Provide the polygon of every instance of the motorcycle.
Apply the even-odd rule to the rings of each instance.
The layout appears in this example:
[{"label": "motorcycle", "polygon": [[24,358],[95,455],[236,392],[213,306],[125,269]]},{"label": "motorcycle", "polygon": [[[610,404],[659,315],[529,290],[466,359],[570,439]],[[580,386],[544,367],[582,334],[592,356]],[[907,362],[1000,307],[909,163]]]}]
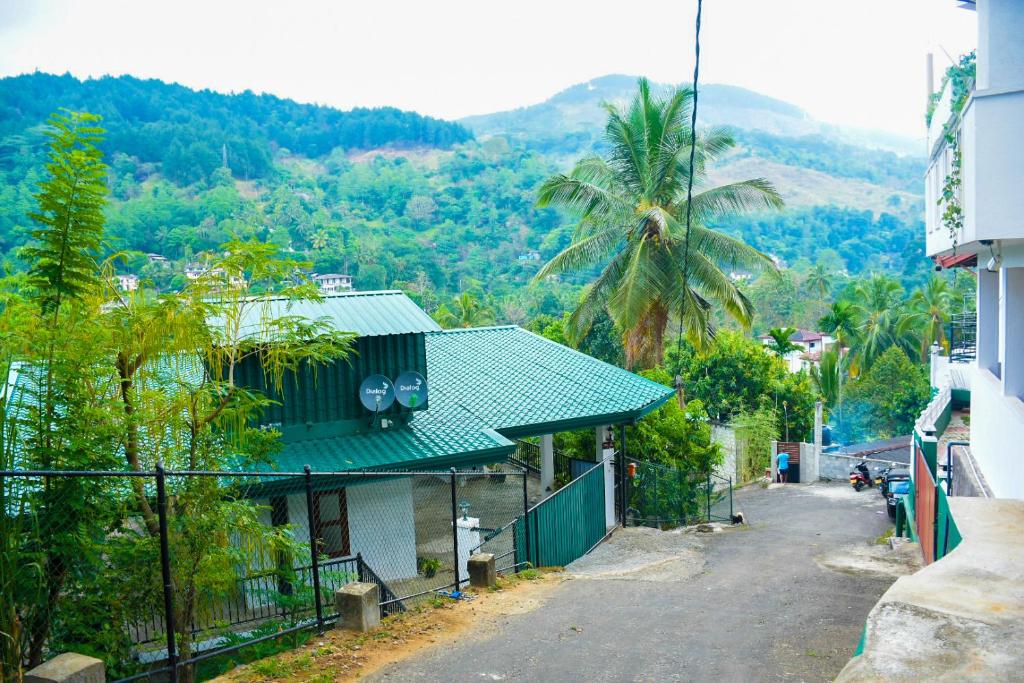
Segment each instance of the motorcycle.
[{"label": "motorcycle", "polygon": [[866,461],[861,460],[850,473],[849,477],[851,486],[858,492],[865,487],[874,487],[874,482],[869,471]]},{"label": "motorcycle", "polygon": [[876,472],[874,479],[874,485],[879,489],[880,493],[883,497],[887,497],[886,482],[890,473],[905,466],[893,461],[889,466]]}]

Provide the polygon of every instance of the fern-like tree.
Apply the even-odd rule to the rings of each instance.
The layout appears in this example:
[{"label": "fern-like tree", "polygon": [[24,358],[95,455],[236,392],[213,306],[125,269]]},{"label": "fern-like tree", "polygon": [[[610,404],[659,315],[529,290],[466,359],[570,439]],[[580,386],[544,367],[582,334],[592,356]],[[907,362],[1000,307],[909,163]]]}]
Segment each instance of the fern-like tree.
[{"label": "fern-like tree", "polygon": [[[5,382],[3,394],[3,458],[7,465],[22,469],[104,469],[113,465],[114,435],[104,414],[110,384],[104,381],[103,357],[109,335],[99,321],[97,253],[101,245],[107,170],[98,147],[103,135],[95,115],[66,111],[50,118],[48,129],[49,149],[44,178],[36,195],[37,208],[32,213],[32,243],[20,253],[30,268],[25,276],[11,276],[2,282],[3,313],[0,317],[0,353],[5,377],[17,377],[17,391]],[[95,479],[47,478],[40,481],[8,478],[0,481],[0,535],[4,536],[0,596],[0,678],[20,680],[20,665],[36,666],[42,662],[48,643],[52,646],[55,608],[76,576],[89,573],[97,558],[88,540],[101,535],[115,508],[105,499],[104,482]]]},{"label": "fern-like tree", "polygon": [[[567,334],[575,342],[583,338],[597,315],[606,309],[623,333],[627,367],[653,367],[663,361],[667,326],[672,315],[679,315],[688,338],[696,344],[704,344],[714,337],[713,313],[716,305],[746,327],[754,316],[751,303],[726,273],[731,268],[755,271],[774,268],[769,257],[709,226],[733,212],[782,207],[782,199],[768,180],[757,178],[712,187],[707,180],[708,164],[736,144],[727,130],[715,127],[691,138],[689,122],[694,93],[681,87],[662,99],[653,94],[647,79],[639,79],[637,94],[626,109],[606,103],[608,119],[605,131],[608,154],[580,159],[570,173],[553,175],[540,188],[538,205],[564,208],[579,219],[571,244],[543,267],[536,278],[604,265],[570,318]],[[691,206],[692,222],[687,250],[687,181],[692,173],[695,191]],[[694,168],[689,165],[690,149],[696,146]]]}]

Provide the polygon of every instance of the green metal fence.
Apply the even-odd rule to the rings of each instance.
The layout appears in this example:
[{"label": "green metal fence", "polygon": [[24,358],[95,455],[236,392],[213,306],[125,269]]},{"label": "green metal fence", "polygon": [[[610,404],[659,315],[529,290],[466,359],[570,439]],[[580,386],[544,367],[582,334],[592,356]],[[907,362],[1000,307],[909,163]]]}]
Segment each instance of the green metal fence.
[{"label": "green metal fence", "polygon": [[732,480],[712,474],[697,473],[657,463],[627,459],[631,476],[627,476],[627,525],[667,528],[705,521],[732,521]]},{"label": "green metal fence", "polygon": [[517,564],[528,562],[535,566],[565,566],[585,554],[606,536],[605,490],[604,467],[597,466],[578,477],[552,495],[531,508],[524,517],[520,517],[515,523],[515,543]]},{"label": "green metal fence", "polygon": [[935,545],[935,560],[940,559],[957,547],[962,539],[961,535],[950,511],[947,497],[940,484],[937,488],[938,495],[937,514],[935,525],[936,540]]}]

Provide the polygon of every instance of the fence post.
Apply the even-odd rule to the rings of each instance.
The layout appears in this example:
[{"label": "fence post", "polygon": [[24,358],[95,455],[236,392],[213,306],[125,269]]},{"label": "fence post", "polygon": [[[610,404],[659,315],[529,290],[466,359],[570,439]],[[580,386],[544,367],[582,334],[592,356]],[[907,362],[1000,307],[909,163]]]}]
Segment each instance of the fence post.
[{"label": "fence post", "polygon": [[626,426],[620,424],[620,464],[619,468],[620,484],[620,513],[622,526],[625,527],[627,522],[627,500],[628,500],[626,488],[627,484],[626,445]]},{"label": "fence post", "polygon": [[730,514],[730,520],[731,522],[734,515],[733,502],[733,494],[732,477],[730,476],[728,481],[729,489]]},{"label": "fence post", "polygon": [[452,535],[453,543],[453,565],[455,584],[455,591],[459,590],[460,583],[459,566],[459,550],[458,537],[457,514],[456,491],[456,470],[453,466],[450,471],[451,514]]},{"label": "fence post", "polygon": [[170,565],[165,478],[165,472],[161,463],[157,463],[156,468],[157,502],[161,566],[165,617],[165,624],[167,632],[167,642],[168,664],[170,668],[170,680],[174,683],[178,681],[178,670],[176,646],[176,628],[174,610],[173,588]]},{"label": "fence post", "polygon": [[[523,518],[524,540],[525,544],[524,553],[524,561],[531,564],[531,554],[530,533],[528,521],[529,514],[528,491],[528,479],[527,472],[524,468],[522,478],[523,482],[522,486],[523,490]],[[515,539],[515,534],[513,528],[513,542]]]},{"label": "fence post", "polygon": [[313,583],[314,597],[318,634],[324,634],[324,625],[321,601],[321,591],[318,561],[318,533],[315,522],[311,470],[307,463],[304,467],[305,479],[305,491],[307,506],[307,516],[309,527],[311,562],[311,568]]},{"label": "fence post", "polygon": [[711,488],[712,484],[711,479],[711,475],[709,472],[707,476],[706,495],[706,499],[707,521],[710,522],[711,520]]}]

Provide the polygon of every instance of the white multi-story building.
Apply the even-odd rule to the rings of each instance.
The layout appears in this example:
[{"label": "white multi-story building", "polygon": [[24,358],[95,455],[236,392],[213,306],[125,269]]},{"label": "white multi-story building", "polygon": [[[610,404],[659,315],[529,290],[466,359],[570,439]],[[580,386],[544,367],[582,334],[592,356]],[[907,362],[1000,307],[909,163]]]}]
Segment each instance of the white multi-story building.
[{"label": "white multi-story building", "polygon": [[[789,372],[794,373],[819,365],[822,353],[829,350],[835,342],[834,338],[828,334],[803,330],[797,330],[790,335],[789,341],[799,347],[785,354],[783,358],[787,365]],[[773,338],[769,335],[762,335],[761,340],[765,346],[771,345]]]},{"label": "white multi-story building", "polygon": [[344,274],[332,274],[317,274],[312,278],[322,293],[327,294],[352,291],[353,287],[353,281],[352,276]]},{"label": "white multi-story building", "polygon": [[133,274],[119,274],[114,276],[121,291],[130,292],[137,290],[139,285],[139,278]]},{"label": "white multi-story building", "polygon": [[[970,403],[970,441],[972,455],[996,497],[1024,498],[1024,280],[1024,0],[980,0],[961,3],[977,12],[978,34],[975,83],[964,100],[954,101],[951,84],[946,84],[930,122],[928,133],[929,166],[926,178],[926,249],[939,266],[975,268],[977,275],[976,358],[969,363]],[[942,201],[944,188],[952,191],[962,211],[962,226],[943,218],[951,202]],[[955,183],[958,155],[960,183]]]}]

